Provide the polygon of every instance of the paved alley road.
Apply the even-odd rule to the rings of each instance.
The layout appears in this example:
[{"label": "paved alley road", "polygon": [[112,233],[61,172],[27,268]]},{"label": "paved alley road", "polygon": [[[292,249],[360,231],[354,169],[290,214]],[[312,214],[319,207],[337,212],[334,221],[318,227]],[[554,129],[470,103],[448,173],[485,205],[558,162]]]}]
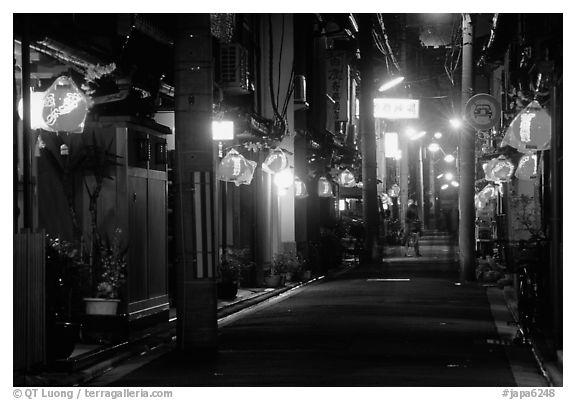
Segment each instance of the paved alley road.
[{"label": "paved alley road", "polygon": [[[184,360],[175,352],[164,355],[108,384],[112,386],[397,386],[517,386],[506,356],[505,350],[492,319],[485,288],[475,284],[457,285],[457,264],[424,258],[420,259],[405,258],[366,268],[356,268],[339,277],[307,286],[221,328],[219,356],[211,361],[188,359]],[[528,357],[528,349],[516,350],[523,352]]]}]

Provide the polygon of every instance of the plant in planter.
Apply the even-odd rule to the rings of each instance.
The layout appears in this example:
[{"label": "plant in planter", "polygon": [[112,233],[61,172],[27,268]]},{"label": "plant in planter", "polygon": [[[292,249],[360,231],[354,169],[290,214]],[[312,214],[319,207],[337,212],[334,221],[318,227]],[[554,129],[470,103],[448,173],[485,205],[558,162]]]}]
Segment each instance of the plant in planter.
[{"label": "plant in planter", "polygon": [[263,265],[264,277],[264,282],[265,286],[270,287],[279,287],[284,285],[284,276],[275,268],[277,267],[274,263],[268,262]]},{"label": "plant in planter", "polygon": [[75,305],[80,304],[83,296],[89,289],[85,283],[88,282],[89,266],[84,263],[77,245],[57,237],[53,238],[46,236],[46,302],[47,354],[48,360],[67,358],[72,352],[77,342],[79,342],[81,325],[77,320],[80,312]]},{"label": "plant in planter", "polygon": [[294,281],[301,271],[302,262],[299,256],[294,252],[284,252],[275,254],[273,261],[274,270],[283,275],[285,280],[289,282]]},{"label": "plant in planter", "polygon": [[231,300],[236,297],[238,289],[238,283],[240,266],[237,260],[233,258],[227,257],[225,253],[224,253],[217,271],[217,296],[222,299]]},{"label": "plant in planter", "polygon": [[127,246],[122,246],[120,238],[122,232],[120,228],[116,228],[111,241],[106,235],[105,241],[99,243],[99,255],[98,259],[99,275],[99,279],[96,284],[96,294],[94,298],[86,298],[86,314],[115,315],[117,311],[118,304],[120,303],[121,292],[126,280],[126,273],[127,263],[125,258],[127,251]]}]

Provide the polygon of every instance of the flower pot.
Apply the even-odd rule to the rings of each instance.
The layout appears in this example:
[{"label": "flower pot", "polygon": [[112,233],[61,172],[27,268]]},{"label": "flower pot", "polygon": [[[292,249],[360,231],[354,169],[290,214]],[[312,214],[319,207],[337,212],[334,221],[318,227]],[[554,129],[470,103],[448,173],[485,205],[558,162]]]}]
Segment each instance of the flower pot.
[{"label": "flower pot", "polygon": [[84,298],[86,306],[86,314],[91,315],[116,315],[117,313],[118,304],[121,302],[117,299],[93,298]]},{"label": "flower pot", "polygon": [[238,283],[235,281],[226,281],[217,283],[217,297],[224,300],[232,300],[236,298],[238,290]]},{"label": "flower pot", "polygon": [[269,275],[271,276],[267,276],[264,278],[264,282],[267,287],[271,287],[273,288],[282,286],[284,277],[281,275]]},{"label": "flower pot", "polygon": [[49,360],[66,359],[71,355],[76,345],[80,340],[80,331],[81,327],[80,324],[67,322],[52,321],[48,323],[47,332],[47,359]]}]

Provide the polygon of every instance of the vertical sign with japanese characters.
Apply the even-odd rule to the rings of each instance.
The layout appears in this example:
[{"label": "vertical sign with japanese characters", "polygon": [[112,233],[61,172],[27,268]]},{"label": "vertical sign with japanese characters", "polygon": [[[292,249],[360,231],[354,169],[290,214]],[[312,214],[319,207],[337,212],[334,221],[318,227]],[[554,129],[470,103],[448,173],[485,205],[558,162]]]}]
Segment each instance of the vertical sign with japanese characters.
[{"label": "vertical sign with japanese characters", "polygon": [[349,112],[349,66],[344,52],[330,52],[328,56],[326,64],[327,71],[326,72],[326,88],[328,97],[327,129],[332,132],[338,133],[340,129],[337,129],[341,122],[346,122],[349,118],[348,114]]}]

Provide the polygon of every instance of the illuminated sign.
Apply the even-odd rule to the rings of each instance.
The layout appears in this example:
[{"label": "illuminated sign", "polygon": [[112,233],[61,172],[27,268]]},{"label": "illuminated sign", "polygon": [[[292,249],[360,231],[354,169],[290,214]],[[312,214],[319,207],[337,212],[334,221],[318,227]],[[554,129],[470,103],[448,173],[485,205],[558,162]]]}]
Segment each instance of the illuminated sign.
[{"label": "illuminated sign", "polygon": [[409,99],[378,98],[377,98],[374,98],[374,118],[395,119],[415,119],[419,118],[419,100]]}]

